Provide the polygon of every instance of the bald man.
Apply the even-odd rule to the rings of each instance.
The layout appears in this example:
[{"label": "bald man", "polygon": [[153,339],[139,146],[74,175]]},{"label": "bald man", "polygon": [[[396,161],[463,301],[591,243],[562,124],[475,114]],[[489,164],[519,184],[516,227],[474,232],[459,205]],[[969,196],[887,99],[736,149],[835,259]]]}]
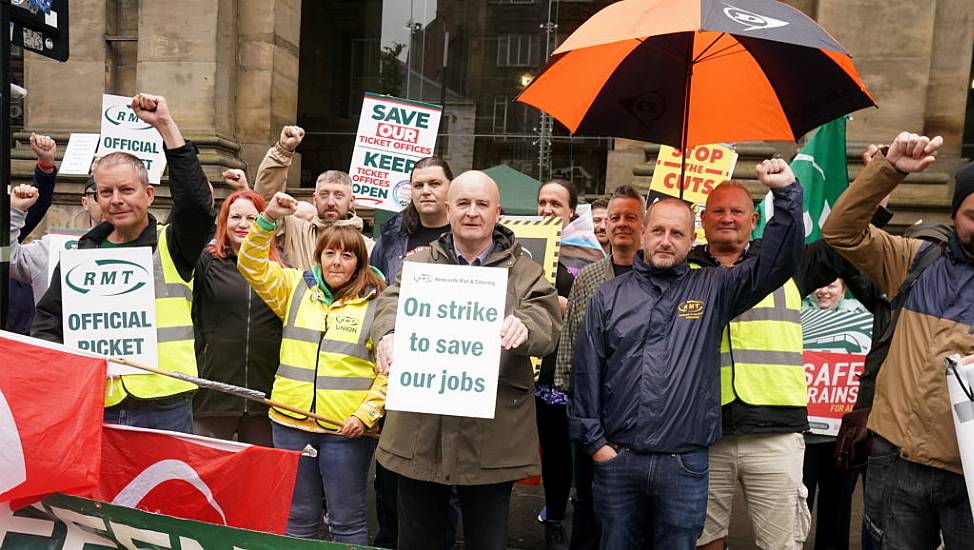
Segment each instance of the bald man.
[{"label": "bald man", "polygon": [[803,243],[802,190],[785,162],[776,158],[758,165],[758,179],[773,191],[775,209],[759,254],[730,268],[716,267],[690,269],[686,261],[694,238],[693,213],[687,204],[677,199],[660,200],[648,209],[642,243],[631,271],[604,283],[592,298],[575,342],[573,390],[570,405],[570,430],[573,438],[593,459],[593,502],[602,530],[602,550],[638,548],[645,533],[651,533],[644,547],[671,550],[693,550],[705,524],[708,491],[709,447],[720,437],[720,341],[723,328],[729,320],[749,309],[790,278],[799,262]]},{"label": "bald man", "polygon": [[[541,268],[526,255],[510,230],[497,224],[500,214],[500,198],[496,183],[481,171],[467,171],[452,181],[447,195],[446,212],[451,229],[427,249],[406,257],[406,262],[483,266],[508,270],[507,301],[502,329],[499,374],[494,419],[389,411],[376,454],[379,463],[399,475],[399,550],[424,550],[441,547],[447,530],[451,486],[456,485],[461,504],[465,539],[468,548],[505,549],[509,503],[513,481],[540,474],[531,356],[541,357],[554,351],[562,325],[556,291],[544,277]],[[399,279],[378,298],[376,315],[372,327],[372,340],[378,342],[379,369],[388,370],[393,361],[392,352],[400,284]]]}]

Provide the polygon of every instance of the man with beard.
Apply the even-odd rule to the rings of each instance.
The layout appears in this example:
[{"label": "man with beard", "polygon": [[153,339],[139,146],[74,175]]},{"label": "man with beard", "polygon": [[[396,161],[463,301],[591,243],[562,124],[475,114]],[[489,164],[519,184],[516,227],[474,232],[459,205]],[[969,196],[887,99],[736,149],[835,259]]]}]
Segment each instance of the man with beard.
[{"label": "man with beard", "polygon": [[[353,196],[351,179],[347,173],[335,170],[327,170],[317,177],[313,199],[314,205],[317,210],[317,219],[309,222],[296,216],[288,216],[283,219],[278,230],[283,259],[291,267],[303,270],[309,270],[319,262],[313,255],[319,229],[331,224],[350,225],[362,232],[364,221],[352,211]],[[277,192],[286,192],[287,174],[296,149],[302,141],[305,133],[299,126],[285,126],[282,130],[278,143],[269,149],[258,169],[254,188],[268,203]],[[369,238],[362,235],[369,252],[375,243]]]},{"label": "man with beard", "polygon": [[694,236],[693,212],[687,204],[675,198],[662,200],[649,207],[641,246],[631,271],[604,284],[592,298],[576,342],[570,425],[573,439],[591,456],[594,463],[593,500],[602,529],[601,543],[604,550],[628,549],[639,546],[645,532],[650,548],[692,550],[705,522],[708,484],[708,447],[720,437],[720,337],[726,322],[749,309],[792,276],[801,256],[803,236],[802,191],[788,165],[781,159],[771,159],[757,165],[758,180],[773,191],[775,209],[760,253],[729,269],[721,267],[690,269],[686,261]]},{"label": "man with beard", "polygon": [[944,356],[956,353],[965,356],[974,352],[974,170],[974,164],[967,164],[956,173],[951,215],[954,226],[945,251],[902,292],[898,292],[917,261],[932,244],[920,239],[895,236],[868,224],[876,205],[908,175],[928,169],[943,141],[939,136],[933,138],[902,132],[894,140],[886,152],[877,155],[838,200],[822,230],[823,239],[865,274],[892,300],[894,327],[888,353],[878,377],[868,427],[875,435],[866,475],[863,520],[881,549],[934,549],[943,541],[947,548],[967,548],[974,537],[974,529],[945,377]]}]

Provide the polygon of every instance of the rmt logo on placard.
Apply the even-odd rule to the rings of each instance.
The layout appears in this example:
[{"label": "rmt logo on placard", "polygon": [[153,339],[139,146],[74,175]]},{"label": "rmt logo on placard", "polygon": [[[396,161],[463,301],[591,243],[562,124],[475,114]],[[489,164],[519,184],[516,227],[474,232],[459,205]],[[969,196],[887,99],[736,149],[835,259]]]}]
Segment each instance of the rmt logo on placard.
[{"label": "rmt logo on placard", "polygon": [[739,8],[725,3],[724,14],[733,21],[745,26],[744,31],[762,30],[786,26],[788,22],[772,18]]},{"label": "rmt logo on placard", "polygon": [[103,259],[78,265],[67,272],[65,279],[66,283],[71,289],[80,294],[90,294],[94,296],[116,296],[131,293],[145,286],[148,282],[150,275],[149,271],[139,264],[125,260]]},{"label": "rmt logo on placard", "polygon": [[426,284],[432,282],[432,277],[428,274],[418,274],[414,276],[414,281],[418,283],[422,283]]},{"label": "rmt logo on placard", "polygon": [[106,120],[114,125],[133,130],[150,130],[152,126],[142,121],[128,105],[110,105],[103,114]]}]

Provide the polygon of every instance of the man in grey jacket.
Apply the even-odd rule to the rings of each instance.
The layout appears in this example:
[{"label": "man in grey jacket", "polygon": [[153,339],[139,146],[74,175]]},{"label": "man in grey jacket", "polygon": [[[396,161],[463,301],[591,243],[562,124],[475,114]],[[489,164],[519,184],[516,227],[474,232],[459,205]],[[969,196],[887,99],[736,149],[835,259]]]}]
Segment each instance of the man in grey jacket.
[{"label": "man in grey jacket", "polygon": [[720,437],[719,345],[722,330],[728,321],[750,308],[792,276],[800,258],[803,243],[802,190],[785,161],[774,158],[757,166],[758,179],[773,191],[775,214],[765,231],[764,245],[758,255],[730,268],[691,269],[685,261],[693,240],[693,213],[683,200],[665,199],[649,208],[641,250],[631,272],[608,281],[593,296],[576,343],[570,419],[571,436],[591,455],[594,463],[593,500],[602,528],[603,550],[637,548],[645,530],[651,531],[650,548],[692,550],[704,525],[708,486],[708,447]]},{"label": "man in grey jacket", "polygon": [[[10,275],[12,279],[31,285],[35,304],[43,297],[49,285],[49,257],[50,253],[48,240],[43,238],[34,240],[25,244],[20,244],[19,236],[25,225],[28,211],[39,199],[40,193],[36,187],[25,184],[17,185],[11,192],[10,233],[11,256],[10,263]],[[102,222],[101,210],[93,198],[95,185],[93,178],[89,178],[82,200],[82,206],[88,214],[91,226]]]}]

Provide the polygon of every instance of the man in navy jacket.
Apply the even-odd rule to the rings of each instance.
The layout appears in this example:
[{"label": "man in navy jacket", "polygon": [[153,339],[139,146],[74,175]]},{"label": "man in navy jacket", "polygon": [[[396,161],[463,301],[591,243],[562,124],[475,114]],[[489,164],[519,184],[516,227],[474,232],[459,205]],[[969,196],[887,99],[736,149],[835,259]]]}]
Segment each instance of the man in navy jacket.
[{"label": "man in navy jacket", "polygon": [[593,497],[603,529],[602,549],[609,550],[636,547],[646,527],[652,534],[648,546],[663,549],[693,549],[704,524],[708,489],[708,447],[720,437],[719,347],[722,330],[729,320],[749,309],[791,277],[799,263],[803,245],[802,190],[785,161],[773,158],[757,166],[758,179],[774,193],[774,216],[767,227],[760,253],[731,268],[690,269],[685,260],[694,240],[692,210],[683,202],[673,198],[659,201],[648,209],[642,251],[637,254],[633,271],[609,281],[593,296],[576,344],[570,420],[571,436],[592,456],[595,466]]}]

